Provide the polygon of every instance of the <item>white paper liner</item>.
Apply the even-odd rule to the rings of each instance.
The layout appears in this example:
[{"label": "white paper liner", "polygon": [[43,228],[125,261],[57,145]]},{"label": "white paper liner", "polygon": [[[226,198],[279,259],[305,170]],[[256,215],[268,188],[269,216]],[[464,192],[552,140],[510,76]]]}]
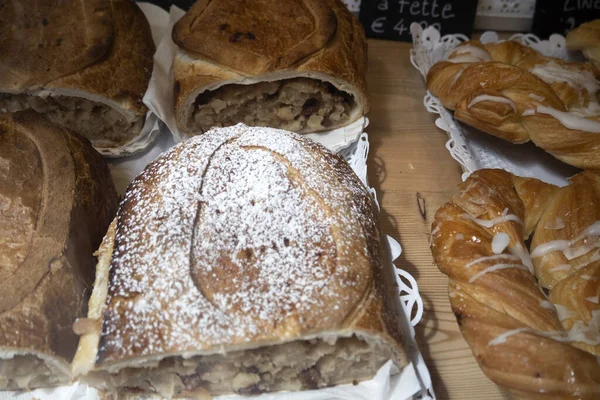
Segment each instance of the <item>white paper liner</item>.
[{"label": "white paper liner", "polygon": [[[427,110],[440,116],[435,123],[437,127],[445,131],[450,136],[446,146],[452,156],[464,168],[463,180],[473,171],[485,168],[497,168],[506,170],[518,176],[538,178],[543,181],[561,186],[568,184],[567,178],[577,173],[579,170],[562,162],[531,143],[520,145],[505,141],[455,121],[451,112],[443,107],[438,99],[428,91],[424,99],[424,104]],[[465,35],[457,34],[441,36],[433,26],[424,30],[417,24],[412,24],[411,29],[413,40],[413,48],[409,56],[413,65],[425,78],[432,65],[446,58],[453,48],[468,39]],[[542,40],[531,34],[515,34],[508,40],[516,40],[539,51],[544,55],[566,59],[578,59],[576,54],[572,54],[567,51],[565,38],[557,34],[553,35],[547,40]],[[483,43],[496,42],[500,40],[495,32],[485,32],[480,39]]]}]

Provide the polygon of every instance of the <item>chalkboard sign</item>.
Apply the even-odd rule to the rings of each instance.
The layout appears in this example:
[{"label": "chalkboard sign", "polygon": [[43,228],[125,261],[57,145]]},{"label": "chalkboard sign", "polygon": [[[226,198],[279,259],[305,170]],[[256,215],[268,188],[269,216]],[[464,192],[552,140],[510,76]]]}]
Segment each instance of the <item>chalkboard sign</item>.
[{"label": "chalkboard sign", "polygon": [[472,32],[478,0],[362,0],[360,12],[360,19],[368,37],[407,41],[411,41],[410,24],[417,21],[423,28],[434,25],[442,34],[457,33],[462,33],[469,36]]},{"label": "chalkboard sign", "polygon": [[565,35],[571,30],[583,23],[595,19],[600,18],[600,0],[538,0],[536,3],[532,32],[542,38],[546,38],[552,34],[557,33]]}]

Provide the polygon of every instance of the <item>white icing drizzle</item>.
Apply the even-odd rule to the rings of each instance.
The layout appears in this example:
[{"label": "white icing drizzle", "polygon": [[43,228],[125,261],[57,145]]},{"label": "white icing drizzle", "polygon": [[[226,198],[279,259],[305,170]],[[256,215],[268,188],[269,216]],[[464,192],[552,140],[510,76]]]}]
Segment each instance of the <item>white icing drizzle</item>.
[{"label": "white icing drizzle", "polygon": [[[600,260],[600,250],[597,250],[588,260],[579,264],[574,265],[568,264],[562,264],[549,270],[553,272],[573,269],[575,272],[587,266],[593,262]],[[584,276],[589,277],[593,280],[597,280],[597,278],[586,275],[581,275]]]},{"label": "white icing drizzle", "polygon": [[598,247],[590,244],[585,244],[583,245],[574,247],[570,247],[566,249],[563,250],[563,253],[568,260],[570,261],[574,259],[582,256],[588,253]]},{"label": "white icing drizzle", "polygon": [[589,226],[580,233],[575,239],[570,240],[557,240],[551,241],[538,245],[531,253],[532,258],[540,257],[555,251],[563,251],[571,247],[579,241],[585,238],[592,236],[596,236],[600,235],[600,221],[596,221],[596,222]]},{"label": "white icing drizzle", "polygon": [[558,217],[553,221],[547,221],[544,226],[544,229],[549,230],[559,230],[564,228],[565,224],[562,218]]},{"label": "white icing drizzle", "polygon": [[528,268],[520,264],[507,264],[501,263],[503,264],[496,264],[486,268],[482,270],[470,278],[469,281],[471,283],[478,279],[482,276],[488,273],[498,271],[498,270],[509,269],[514,268],[528,271]]},{"label": "white icing drizzle", "polygon": [[493,346],[505,343],[507,338],[514,335],[525,332],[553,339],[562,342],[567,342],[572,341],[568,338],[564,338],[565,332],[561,331],[543,331],[531,328],[525,327],[507,331],[499,335],[495,338],[488,342],[488,346]]},{"label": "white icing drizzle", "polygon": [[[272,340],[263,332],[270,332],[274,326],[299,325],[308,314],[316,325],[332,326],[336,318],[346,318],[353,296],[363,293],[366,270],[352,267],[370,257],[367,245],[350,249],[347,243],[364,243],[374,228],[368,228],[368,211],[360,204],[370,204],[368,194],[356,176],[342,172],[334,158],[318,159],[314,148],[322,148],[308,139],[281,130],[247,127],[240,124],[194,137],[170,149],[149,165],[130,185],[121,204],[112,260],[100,350],[119,358],[169,353],[190,349],[223,348],[225,344],[239,343],[261,334],[261,340]],[[233,276],[217,281],[211,278],[218,270],[221,277]],[[323,313],[319,310],[339,310],[340,315]],[[300,178],[289,173],[293,170],[303,172]],[[340,234],[338,226],[352,227]],[[275,334],[278,339],[287,331]]]},{"label": "white icing drizzle", "polygon": [[519,257],[523,265],[527,266],[528,269],[532,274],[534,270],[533,265],[529,252],[519,243],[515,246],[513,246],[509,247],[509,251],[516,256]]},{"label": "white icing drizzle", "polygon": [[476,46],[468,44],[459,46],[452,51],[447,61],[455,63],[468,62],[488,62],[492,61],[491,57],[487,51]]},{"label": "white icing drizzle", "polygon": [[540,306],[543,308],[550,310],[554,310],[555,308],[553,304],[550,301],[546,300],[540,300]]},{"label": "white icing drizzle", "polygon": [[574,322],[570,330],[567,331],[569,341],[574,342],[579,342],[594,346],[599,345],[600,343],[600,310],[592,310],[592,318],[588,321],[578,320]]},{"label": "white icing drizzle", "polygon": [[506,248],[509,244],[510,240],[509,236],[506,233],[502,232],[495,235],[492,241],[492,250],[494,254],[501,254]]},{"label": "white icing drizzle", "polygon": [[534,109],[527,109],[520,115],[525,116],[529,116],[534,115],[536,114],[536,110]]},{"label": "white icing drizzle", "polygon": [[587,297],[585,298],[586,300],[595,304],[599,304],[599,296],[593,296],[591,297]]},{"label": "white icing drizzle", "polygon": [[505,260],[513,260],[515,261],[520,260],[519,257],[515,256],[511,254],[497,254],[499,255],[488,256],[479,258],[468,263],[465,266],[467,269],[474,265],[484,262],[489,261],[493,261],[502,259]]},{"label": "white icing drizzle", "polygon": [[564,125],[566,128],[594,133],[600,133],[600,122],[585,118],[570,112],[565,112],[541,105],[537,107],[537,112],[543,114],[551,115]]},{"label": "white icing drizzle", "polygon": [[588,325],[583,324],[583,327],[578,326],[568,331],[543,331],[527,327],[510,330],[503,333],[488,342],[488,346],[493,346],[503,344],[510,337],[520,333],[530,333],[564,343],[581,342],[591,345],[596,345],[600,343],[600,338],[598,337],[589,339],[588,335],[593,333],[594,326],[591,330]]},{"label": "white icing drizzle", "polygon": [[459,71],[454,77],[451,83],[450,88],[451,89],[456,83],[460,77],[464,72],[467,66],[463,66]]},{"label": "white icing drizzle", "polygon": [[429,237],[429,241],[430,245],[433,243],[433,239],[436,234],[440,232],[441,228],[441,224],[438,224],[431,232]]},{"label": "white icing drizzle", "polygon": [[[591,71],[579,68],[569,65],[562,65],[554,61],[550,61],[545,64],[539,64],[534,67],[530,71],[549,84],[558,83],[566,83],[579,93],[579,100],[582,105],[569,109],[569,114],[574,116],[571,118],[555,113],[554,117],[560,120],[567,128],[593,132],[598,128],[594,121],[586,122],[585,117],[597,117],[600,113],[600,104],[597,98],[597,94],[599,90],[599,84],[595,77]],[[583,95],[587,91],[587,96]],[[550,114],[548,111],[543,113]],[[586,100],[587,104],[583,106]]]},{"label": "white icing drizzle", "polygon": [[578,315],[577,314],[577,313],[564,306],[560,304],[554,304],[555,308],[556,308],[558,317],[561,322],[565,320],[570,319]]},{"label": "white icing drizzle", "polygon": [[484,101],[489,101],[493,102],[509,104],[515,113],[517,112],[517,108],[516,105],[511,99],[504,97],[488,95],[483,94],[485,95],[480,95],[473,98],[471,102],[468,104],[468,108],[470,108],[474,106],[474,105]]},{"label": "white icing drizzle", "polygon": [[540,96],[534,93],[530,93],[529,96],[531,98],[540,102],[542,102],[546,99],[544,98],[546,97]]},{"label": "white icing drizzle", "polygon": [[504,332],[488,342],[488,346],[494,346],[505,343],[508,337],[509,337],[522,332],[529,332],[533,330],[530,328],[517,328],[519,329],[515,329]]},{"label": "white icing drizzle", "polygon": [[573,107],[569,109],[569,113],[570,112],[582,117],[597,117],[600,113],[600,103],[596,102],[590,102],[587,107]]},{"label": "white icing drizzle", "polygon": [[496,225],[502,223],[513,221],[521,225],[523,224],[521,220],[514,214],[502,215],[493,219],[489,220],[479,219],[474,217],[469,214],[465,214],[464,216],[469,219],[473,221],[482,227],[491,228]]},{"label": "white icing drizzle", "polygon": [[455,240],[464,240],[464,235],[460,233],[457,233],[455,236]]},{"label": "white icing drizzle", "polygon": [[597,281],[598,279],[598,277],[591,276],[586,274],[584,274],[580,276],[581,279],[587,281]]},{"label": "white icing drizzle", "polygon": [[583,268],[590,264],[599,260],[600,260],[600,250],[597,250],[590,258],[590,259],[585,262],[582,263],[575,266],[575,270],[578,270]]},{"label": "white icing drizzle", "polygon": [[569,264],[562,264],[549,269],[549,272],[556,272],[569,270],[573,267]]},{"label": "white icing drizzle", "polygon": [[566,82],[572,87],[579,90],[587,90],[591,99],[598,90],[598,84],[595,78],[591,72],[586,70],[577,70],[569,69],[553,61],[550,61],[545,64],[539,64],[529,70],[541,79],[550,84],[555,83]]}]

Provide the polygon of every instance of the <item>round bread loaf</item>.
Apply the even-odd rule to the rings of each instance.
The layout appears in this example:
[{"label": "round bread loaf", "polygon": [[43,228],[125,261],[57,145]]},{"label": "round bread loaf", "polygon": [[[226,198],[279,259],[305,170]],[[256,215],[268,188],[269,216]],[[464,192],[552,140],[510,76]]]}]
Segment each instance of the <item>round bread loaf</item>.
[{"label": "round bread loaf", "polygon": [[86,313],[86,300],[93,282],[95,261],[93,254],[117,209],[117,197],[107,164],[86,139],[60,128],[33,111],[12,115],[0,114],[0,236],[0,390],[52,386],[69,383],[71,379],[70,365],[76,350],[78,338],[72,331],[72,324]]},{"label": "round bread loaf", "polygon": [[393,285],[393,277],[385,276],[387,249],[383,248],[375,209],[369,193],[344,160],[318,144],[290,132],[238,125],[211,131],[177,145],[148,166],[129,186],[115,221],[102,246],[89,318],[100,323],[83,337],[75,364],[76,373],[92,372],[84,379],[105,390],[135,388],[170,396],[201,389],[213,394],[307,389],[368,379],[390,358],[401,368],[407,361],[398,324],[397,298],[389,303],[384,280]]}]

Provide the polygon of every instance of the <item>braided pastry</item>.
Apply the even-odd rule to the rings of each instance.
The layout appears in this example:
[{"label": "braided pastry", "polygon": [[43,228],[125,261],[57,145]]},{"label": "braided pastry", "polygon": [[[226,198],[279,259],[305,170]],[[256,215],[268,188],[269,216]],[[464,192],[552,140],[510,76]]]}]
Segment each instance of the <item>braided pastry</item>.
[{"label": "braided pastry", "polygon": [[428,89],[448,108],[455,111],[455,118],[485,132],[514,143],[524,143],[531,140],[538,146],[564,162],[581,168],[600,169],[600,117],[599,86],[596,76],[597,71],[591,64],[571,62],[544,56],[535,50],[515,42],[504,42],[485,44],[473,41],[460,45],[451,52],[447,60],[435,64],[428,73],[427,80]]},{"label": "braided pastry", "polygon": [[[460,192],[437,211],[432,232],[432,252],[439,269],[450,278],[449,289],[450,302],[462,332],[485,374],[496,383],[507,388],[514,394],[530,398],[598,398],[600,394],[600,365],[596,357],[600,355],[599,306],[600,284],[600,175],[586,171],[572,178],[569,187],[559,188],[534,179],[517,177],[501,170],[481,170],[472,174],[460,187]],[[526,242],[530,235],[532,252],[528,252]]]},{"label": "braided pastry", "polygon": [[583,24],[576,29],[568,33],[567,38],[567,47],[571,50],[579,50],[598,68],[600,68],[600,19],[597,19]]}]

